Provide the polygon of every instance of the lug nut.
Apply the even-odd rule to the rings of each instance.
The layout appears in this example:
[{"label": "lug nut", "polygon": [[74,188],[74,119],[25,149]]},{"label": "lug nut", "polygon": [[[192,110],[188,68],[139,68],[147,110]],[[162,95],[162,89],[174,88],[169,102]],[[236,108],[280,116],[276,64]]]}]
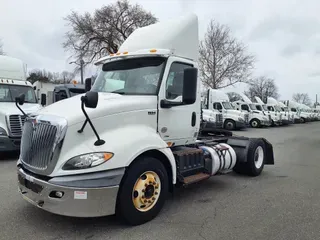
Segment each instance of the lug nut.
[{"label": "lug nut", "polygon": [[155,197],[153,197],[152,200],[155,200]]}]

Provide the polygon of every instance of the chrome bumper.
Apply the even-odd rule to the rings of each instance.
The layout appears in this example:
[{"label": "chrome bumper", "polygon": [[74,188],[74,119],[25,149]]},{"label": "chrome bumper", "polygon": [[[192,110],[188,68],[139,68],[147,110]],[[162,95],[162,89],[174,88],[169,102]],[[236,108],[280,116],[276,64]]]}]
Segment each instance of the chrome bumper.
[{"label": "chrome bumper", "polygon": [[[65,216],[80,217],[97,217],[115,214],[116,201],[120,182],[122,178],[123,174],[113,174],[107,176],[106,173],[86,174],[83,175],[52,178],[48,181],[43,180],[36,178],[25,172],[22,168],[18,168],[18,181],[19,191],[24,199],[30,203],[40,208],[49,212]],[[54,194],[57,192],[62,192],[63,196],[59,198]],[[85,187],[77,187],[82,184]],[[49,181],[56,182],[55,184],[49,182]],[[113,186],[105,186],[109,184]],[[62,186],[64,185],[71,185],[69,186]]]}]

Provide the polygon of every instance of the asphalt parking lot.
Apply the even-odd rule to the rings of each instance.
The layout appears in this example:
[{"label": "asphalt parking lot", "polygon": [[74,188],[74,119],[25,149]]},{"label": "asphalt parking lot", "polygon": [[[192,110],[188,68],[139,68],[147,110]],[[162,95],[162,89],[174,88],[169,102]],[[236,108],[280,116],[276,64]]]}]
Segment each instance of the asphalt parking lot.
[{"label": "asphalt parking lot", "polygon": [[305,124],[265,129],[252,129],[236,132],[236,134],[254,137],[262,136],[269,140],[274,146],[276,166],[266,166],[262,175],[256,178],[251,178],[234,174],[214,177],[204,182],[192,186],[187,189],[177,189],[169,198],[161,214],[154,220],[141,226],[131,227],[121,225],[113,216],[93,219],[78,219],[54,215],[32,206],[20,197],[17,190],[15,167],[16,161],[16,156],[10,156],[0,161],[0,239],[22,239],[26,240],[31,239],[61,240],[82,239],[94,240],[103,239],[172,239],[176,240],[183,239],[214,239],[239,240],[260,239],[285,240],[320,239],[320,122],[314,122]]}]

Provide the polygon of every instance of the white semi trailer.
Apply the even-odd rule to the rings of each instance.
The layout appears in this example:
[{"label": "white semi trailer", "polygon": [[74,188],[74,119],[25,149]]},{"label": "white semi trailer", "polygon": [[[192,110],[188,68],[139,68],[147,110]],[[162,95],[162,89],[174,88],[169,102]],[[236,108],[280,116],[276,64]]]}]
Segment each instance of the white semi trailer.
[{"label": "white semi trailer", "polygon": [[16,151],[20,149],[20,145],[22,129],[25,119],[25,115],[16,107],[15,98],[21,94],[25,94],[25,104],[21,107],[25,114],[35,112],[41,108],[36,97],[31,83],[26,80],[26,66],[24,62],[19,59],[7,56],[0,56],[0,152]]},{"label": "white semi trailer", "polygon": [[[199,40],[198,39],[198,18],[193,14],[174,20],[159,23],[135,30],[123,43],[117,54],[104,57],[97,62],[103,66],[91,90],[83,94],[54,103],[42,109],[38,113],[27,118],[23,129],[21,151],[17,164],[18,184],[22,197],[37,207],[56,214],[78,217],[93,217],[115,214],[130,224],[135,225],[144,223],[156,217],[164,205],[168,193],[175,186],[192,184],[229,170],[252,176],[259,176],[266,164],[274,164],[273,146],[264,138],[233,137],[231,132],[225,135],[201,136],[201,96],[197,65]],[[109,81],[118,81],[120,88],[108,89]],[[22,95],[19,103],[23,103]]]}]

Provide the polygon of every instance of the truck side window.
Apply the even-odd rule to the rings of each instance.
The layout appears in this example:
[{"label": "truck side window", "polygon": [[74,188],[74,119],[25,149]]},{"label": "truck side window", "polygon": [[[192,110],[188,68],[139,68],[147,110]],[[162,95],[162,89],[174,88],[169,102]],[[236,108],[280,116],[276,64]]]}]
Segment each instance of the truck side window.
[{"label": "truck side window", "polygon": [[249,109],[248,105],[242,105],[241,108],[241,110],[248,111],[249,113]]},{"label": "truck side window", "polygon": [[178,97],[178,96],[182,96],[183,86],[183,77],[184,69],[191,67],[193,66],[191,65],[183,63],[175,62],[171,65],[166,83],[166,98],[169,99],[174,99]]},{"label": "truck side window", "polygon": [[221,103],[217,102],[216,101],[213,105],[213,108],[217,110],[222,110],[222,107]]},{"label": "truck side window", "polygon": [[273,107],[271,106],[269,106],[267,107],[269,111],[274,111]]},{"label": "truck side window", "polygon": [[262,109],[260,105],[256,105],[257,110],[262,111]]},{"label": "truck side window", "polygon": [[55,96],[56,102],[64,99],[68,98],[67,95],[66,91],[64,90],[59,90],[61,91],[55,92]]}]

